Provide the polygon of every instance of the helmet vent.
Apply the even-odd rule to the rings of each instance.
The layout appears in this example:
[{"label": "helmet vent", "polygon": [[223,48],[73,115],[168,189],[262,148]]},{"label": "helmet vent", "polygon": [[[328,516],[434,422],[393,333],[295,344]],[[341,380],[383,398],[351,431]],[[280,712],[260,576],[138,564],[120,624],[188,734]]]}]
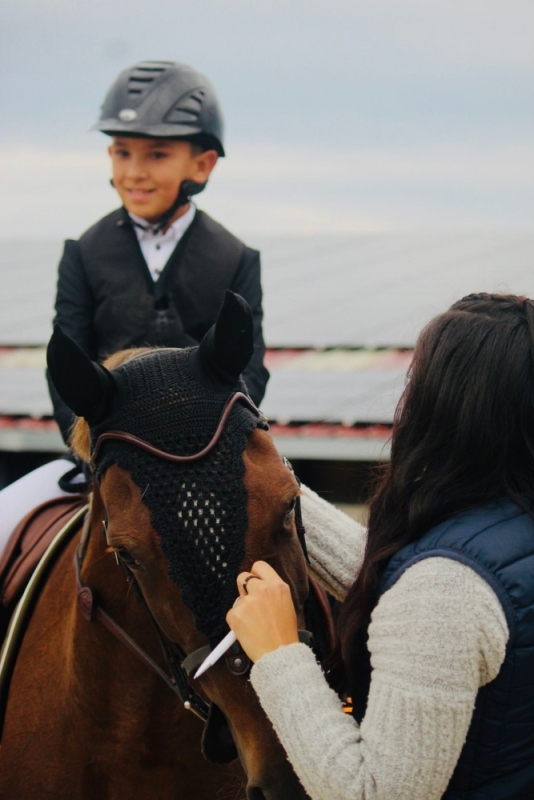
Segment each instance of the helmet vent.
[{"label": "helmet vent", "polygon": [[140,102],[151,86],[158,77],[167,70],[167,62],[142,62],[132,69],[128,78],[127,93],[130,100],[135,100],[136,104]]},{"label": "helmet vent", "polygon": [[192,124],[196,123],[202,110],[202,105],[205,98],[205,90],[198,88],[189,92],[181,97],[178,102],[167,114],[165,118],[166,122],[177,124]]}]

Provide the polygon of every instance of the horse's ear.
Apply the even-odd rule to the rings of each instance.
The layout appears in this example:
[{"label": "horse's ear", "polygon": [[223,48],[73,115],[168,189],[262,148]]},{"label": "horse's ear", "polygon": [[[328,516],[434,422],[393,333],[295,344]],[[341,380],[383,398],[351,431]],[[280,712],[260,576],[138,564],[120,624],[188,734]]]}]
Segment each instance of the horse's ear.
[{"label": "horse's ear", "polygon": [[230,386],[234,386],[241,374],[248,364],[254,352],[254,338],[252,313],[248,303],[240,296],[227,289],[224,300],[215,323],[202,340],[198,351],[202,368],[207,372],[209,377]]},{"label": "horse's ear", "polygon": [[60,397],[77,416],[83,417],[90,423],[96,423],[105,417],[117,393],[116,383],[108,370],[91,360],[80,347],[56,324],[47,348],[47,360],[49,375]]}]

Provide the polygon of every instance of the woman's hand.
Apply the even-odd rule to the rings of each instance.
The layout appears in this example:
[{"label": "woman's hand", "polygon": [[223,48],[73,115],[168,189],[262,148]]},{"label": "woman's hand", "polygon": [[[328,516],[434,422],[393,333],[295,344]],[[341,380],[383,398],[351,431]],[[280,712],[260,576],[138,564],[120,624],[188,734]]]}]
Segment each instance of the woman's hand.
[{"label": "woman's hand", "polygon": [[290,588],[266,562],[258,561],[253,564],[251,573],[244,572],[239,575],[237,581],[240,596],[226,618],[228,624],[235,633],[242,647],[252,661],[256,662],[264,655],[284,645],[299,642],[297,619],[291,596]]}]

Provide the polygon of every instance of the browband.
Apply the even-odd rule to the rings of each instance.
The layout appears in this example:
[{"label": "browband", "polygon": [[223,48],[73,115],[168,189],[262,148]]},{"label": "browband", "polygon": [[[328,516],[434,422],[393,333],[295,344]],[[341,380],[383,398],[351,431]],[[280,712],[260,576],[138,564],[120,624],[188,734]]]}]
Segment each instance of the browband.
[{"label": "browband", "polygon": [[100,435],[97,440],[91,456],[91,463],[94,469],[99,451],[103,443],[108,440],[119,440],[133,445],[157,457],[173,463],[189,463],[199,460],[208,454],[217,444],[225,428],[226,423],[234,405],[241,400],[258,418],[265,419],[263,415],[246,394],[238,391],[230,395],[226,402],[216,430],[211,440],[202,450],[195,454],[187,456],[175,455],[159,449],[147,442],[129,433],[118,431],[109,431]]}]

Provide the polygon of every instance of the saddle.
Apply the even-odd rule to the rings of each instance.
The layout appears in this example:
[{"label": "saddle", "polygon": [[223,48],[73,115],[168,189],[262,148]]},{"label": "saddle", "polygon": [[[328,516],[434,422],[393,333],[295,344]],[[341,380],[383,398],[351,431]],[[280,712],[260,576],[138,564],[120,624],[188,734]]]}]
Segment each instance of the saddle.
[{"label": "saddle", "polygon": [[56,535],[77,510],[83,507],[87,501],[86,495],[72,494],[51,499],[33,509],[18,525],[11,535],[0,561],[0,603],[2,608],[9,613],[20,599],[29,580],[39,562]]},{"label": "saddle", "polygon": [[22,520],[13,532],[0,561],[0,642],[2,646],[0,654],[0,739],[2,734],[11,678],[21,642],[37,596],[45,576],[65,543],[70,540],[79,529],[88,508],[86,495],[77,494],[52,499],[36,507]]}]

